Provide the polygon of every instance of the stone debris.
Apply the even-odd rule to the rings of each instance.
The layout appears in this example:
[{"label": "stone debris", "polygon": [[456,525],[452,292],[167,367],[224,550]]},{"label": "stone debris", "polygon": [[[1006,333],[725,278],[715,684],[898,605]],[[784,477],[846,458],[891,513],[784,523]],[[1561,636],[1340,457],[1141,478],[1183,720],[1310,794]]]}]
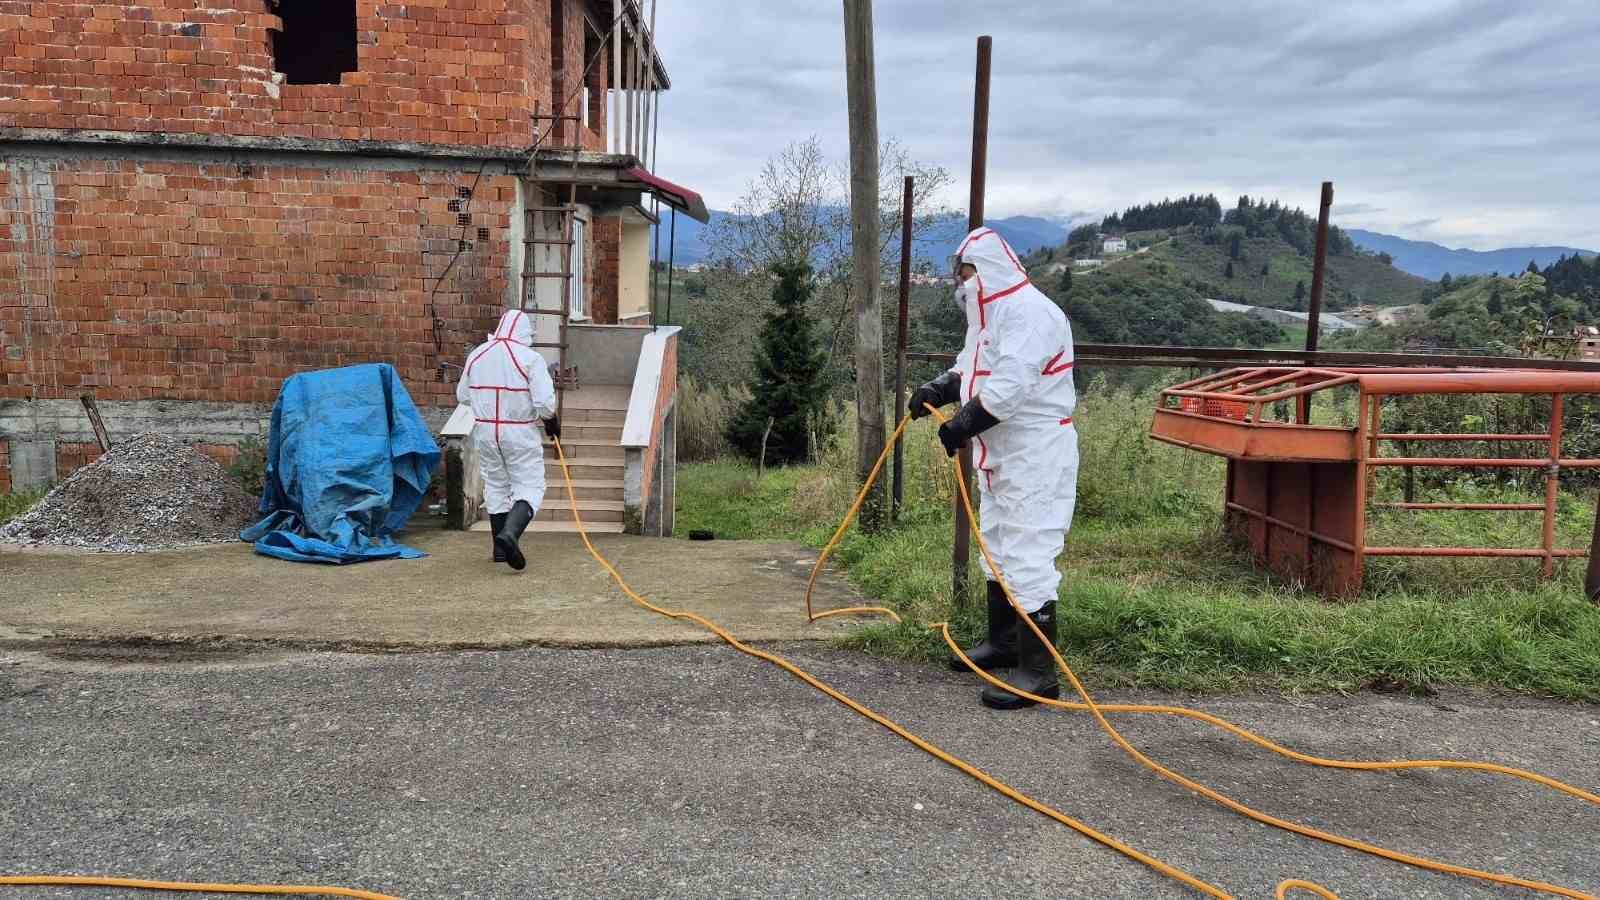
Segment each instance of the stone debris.
[{"label": "stone debris", "polygon": [[0,542],[33,546],[64,546],[102,552],[135,553],[237,541],[241,529],[257,520],[257,504],[218,463],[183,442],[159,433],[146,433],[118,442],[96,461],[76,471],[25,514],[0,527]]}]

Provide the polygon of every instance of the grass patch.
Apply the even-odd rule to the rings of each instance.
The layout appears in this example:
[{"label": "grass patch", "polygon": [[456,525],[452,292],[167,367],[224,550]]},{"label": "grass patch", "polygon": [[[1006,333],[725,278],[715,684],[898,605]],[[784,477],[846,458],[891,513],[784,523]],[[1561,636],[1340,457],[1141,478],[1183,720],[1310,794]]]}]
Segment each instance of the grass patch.
[{"label": "grass patch", "polygon": [[700,530],[711,531],[718,539],[794,538],[796,533],[784,524],[792,519],[790,508],[797,483],[806,472],[801,468],[772,468],[759,481],[753,466],[738,460],[682,465],[677,487],[678,503],[675,532],[681,535]]},{"label": "grass patch", "polygon": [[48,492],[43,490],[0,494],[0,525],[22,515],[32,508]]},{"label": "grass patch", "polygon": [[[1364,593],[1350,602],[1331,603],[1259,570],[1219,533],[1223,469],[1215,459],[1146,440],[1151,397],[1091,391],[1080,407],[1080,499],[1062,566],[1060,637],[1065,657],[1101,684],[1204,691],[1257,687],[1307,691],[1457,685],[1493,687],[1575,700],[1600,701],[1600,609],[1582,598],[1582,560],[1560,564],[1556,580],[1540,582],[1537,560],[1377,559],[1370,561]],[[888,656],[930,660],[944,657],[945,645],[926,625],[947,619],[960,640],[975,640],[982,625],[979,598],[952,596],[949,573],[951,478],[930,426],[913,425],[907,444],[907,507],[899,526],[878,537],[851,531],[833,558],[865,593],[900,612],[907,624],[868,624],[845,640],[849,646]],[[849,503],[853,449],[831,449],[819,466],[773,470],[758,484],[747,466],[728,462],[685,466],[679,475],[679,529],[710,527],[722,537],[795,539],[821,547]],[[1538,514],[1449,513],[1373,510],[1371,539],[1426,545],[1538,546]],[[1592,496],[1563,493],[1558,541],[1567,546],[1586,546],[1594,507]],[[1490,502],[1534,498],[1507,488],[1462,482],[1446,491],[1454,499]],[[1397,499],[1398,482],[1381,481],[1378,496]]]}]

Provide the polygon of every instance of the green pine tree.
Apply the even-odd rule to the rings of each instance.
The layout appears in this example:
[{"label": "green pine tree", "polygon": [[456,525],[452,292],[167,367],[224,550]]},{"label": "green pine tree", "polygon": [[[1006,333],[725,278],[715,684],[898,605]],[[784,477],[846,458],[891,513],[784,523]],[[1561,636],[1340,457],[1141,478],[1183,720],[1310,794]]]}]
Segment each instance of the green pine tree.
[{"label": "green pine tree", "polygon": [[1242,236],[1238,233],[1234,233],[1231,238],[1229,246],[1229,256],[1231,260],[1240,260],[1242,255]]},{"label": "green pine tree", "polygon": [[1073,274],[1070,266],[1062,270],[1059,286],[1059,292],[1064,295],[1070,293],[1072,289],[1073,279]]},{"label": "green pine tree", "polygon": [[1234,278],[1234,268],[1233,263],[1230,259],[1225,265],[1224,274],[1226,278],[1230,279]]},{"label": "green pine tree", "polygon": [[1491,293],[1486,305],[1486,311],[1490,314],[1497,317],[1501,316],[1504,311],[1504,305],[1500,288],[1496,286]]},{"label": "green pine tree", "polygon": [[1303,311],[1305,307],[1306,290],[1304,281],[1302,280],[1296,282],[1293,306],[1293,310],[1298,311]]},{"label": "green pine tree", "polygon": [[766,461],[772,465],[806,461],[809,455],[811,429],[815,429],[820,442],[828,425],[821,414],[824,407],[823,365],[826,357],[806,307],[812,295],[811,267],[802,261],[777,264],[772,269],[779,279],[772,294],[778,309],[767,315],[756,356],[752,395],[727,426],[727,438],[743,455],[756,460],[761,452],[763,437],[771,427],[766,443]]}]

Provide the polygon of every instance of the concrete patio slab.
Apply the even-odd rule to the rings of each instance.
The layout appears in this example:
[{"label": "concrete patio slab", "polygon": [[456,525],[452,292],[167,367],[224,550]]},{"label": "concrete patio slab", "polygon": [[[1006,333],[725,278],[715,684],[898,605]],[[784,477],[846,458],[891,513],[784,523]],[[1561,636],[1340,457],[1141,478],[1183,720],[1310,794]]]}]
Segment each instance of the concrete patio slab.
[{"label": "concrete patio slab", "polygon": [[[320,648],[381,649],[505,648],[522,646],[639,647],[716,641],[702,629],[642,610],[625,597],[572,534],[529,534],[522,541],[530,565],[522,574],[490,562],[487,536],[426,528],[408,533],[405,541],[431,555],[421,560],[372,562],[342,567],[291,563],[257,555],[245,543],[198,550],[132,555],[0,550],[0,640],[233,641]],[[842,618],[807,624],[802,595],[816,551],[786,543],[714,541],[692,542],[600,534],[594,542],[638,591],[659,605],[695,612],[723,625],[740,638],[756,641],[826,639],[847,631],[853,623]],[[843,579],[831,574],[820,580],[815,601],[819,610],[854,605],[862,601]]]}]

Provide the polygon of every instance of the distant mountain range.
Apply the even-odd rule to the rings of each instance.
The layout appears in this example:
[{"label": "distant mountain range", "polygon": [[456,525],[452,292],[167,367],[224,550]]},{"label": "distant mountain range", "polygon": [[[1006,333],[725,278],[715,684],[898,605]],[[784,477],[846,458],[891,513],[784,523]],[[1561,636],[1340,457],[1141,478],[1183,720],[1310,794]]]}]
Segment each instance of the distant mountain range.
[{"label": "distant mountain range", "polygon": [[1436,243],[1410,240],[1390,235],[1357,229],[1344,230],[1361,249],[1391,254],[1396,268],[1432,280],[1439,280],[1446,272],[1455,276],[1497,273],[1511,275],[1524,271],[1531,260],[1543,269],[1561,257],[1574,255],[1593,256],[1595,251],[1559,246],[1518,247],[1486,251],[1447,248]]},{"label": "distant mountain range", "polygon": [[[1448,248],[1436,243],[1411,240],[1392,235],[1358,229],[1344,229],[1358,246],[1367,251],[1388,253],[1399,270],[1434,281],[1445,275],[1514,274],[1525,270],[1530,259],[1543,269],[1565,255],[1595,256],[1597,251],[1561,246],[1531,246],[1482,251]],[[1065,244],[1072,222],[1065,219],[1028,216],[1012,216],[988,221],[1019,254]],[[711,210],[711,225],[703,225],[681,216],[677,218],[675,263],[681,266],[707,261],[709,250],[705,242],[710,227],[735,214],[725,211]],[[966,233],[965,222],[958,220],[918,240],[912,254],[919,260],[943,260]]]},{"label": "distant mountain range", "polygon": [[[990,221],[988,225],[996,229],[1020,255],[1040,248],[1058,246],[1065,243],[1070,225],[1062,220],[1025,216],[1014,216]],[[718,210],[710,210],[711,224],[703,225],[682,216],[677,217],[674,263],[679,266],[708,261],[709,250],[706,241],[710,229],[735,214]],[[925,236],[914,243],[913,256],[920,260],[942,260],[952,252],[966,232],[965,220],[958,220]],[[663,229],[662,257],[666,255],[666,236],[669,227]]]}]

